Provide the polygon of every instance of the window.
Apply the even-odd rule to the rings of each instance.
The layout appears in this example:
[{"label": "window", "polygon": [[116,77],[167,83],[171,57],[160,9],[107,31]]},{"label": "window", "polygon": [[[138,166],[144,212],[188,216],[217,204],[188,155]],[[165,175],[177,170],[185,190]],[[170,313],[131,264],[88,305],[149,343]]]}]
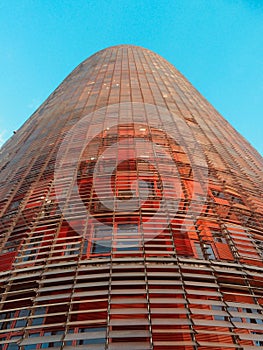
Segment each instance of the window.
[{"label": "window", "polygon": [[148,195],[148,197],[150,196],[154,196],[155,194],[154,186],[154,182],[152,181],[139,181],[139,186],[140,192],[142,195],[145,191]]},{"label": "window", "polygon": [[[223,321],[225,320],[225,316],[215,314],[214,317],[214,319],[219,321]],[[214,310],[223,311],[223,310],[222,306],[216,305],[212,305],[212,310]]]},{"label": "window", "polygon": [[32,325],[42,325],[44,322],[44,318],[46,313],[46,309],[45,307],[41,307],[36,309],[35,308],[34,315],[35,316],[40,315],[43,317],[38,317],[32,318]]},{"label": "window", "polygon": [[254,242],[258,251],[261,256],[263,256],[263,240],[254,239]]},{"label": "window", "polygon": [[215,256],[213,249],[211,245],[212,244],[205,243],[204,246],[207,260],[208,259],[214,260],[216,259]]},{"label": "window", "polygon": [[108,227],[105,225],[101,226],[99,226],[94,228],[94,238],[98,239],[102,239],[112,237],[112,227]]},{"label": "window", "polygon": [[236,312],[237,313],[238,312],[238,308],[236,307],[229,306],[228,309],[228,311],[231,315],[232,316],[231,319],[232,322],[242,322],[242,321],[240,317],[234,316]]},{"label": "window", "polygon": [[204,259],[204,258],[201,246],[199,242],[194,242],[195,250],[198,258],[200,259]]},{"label": "window", "polygon": [[92,248],[92,253],[95,254],[104,254],[109,253],[111,252],[111,248],[112,242],[111,244],[112,236],[112,228],[113,227],[104,225],[102,226],[96,226],[94,229],[94,238]]},{"label": "window", "polygon": [[244,203],[241,197],[235,195],[231,195],[231,198],[232,202],[244,205]]},{"label": "window", "polygon": [[[263,315],[255,309],[246,308],[242,308],[243,312],[245,312],[249,314],[255,314],[250,317],[251,318],[246,318],[246,322],[250,323],[259,324],[263,324]],[[258,315],[262,315],[262,318],[256,318],[261,316]]]},{"label": "window", "polygon": [[116,249],[119,251],[125,251],[123,250],[132,251],[138,251],[139,249],[139,242],[135,240],[134,241],[130,240],[119,240],[116,245]]},{"label": "window", "polygon": [[77,254],[78,251],[80,246],[79,244],[68,244],[65,248],[65,253],[63,254],[68,255],[73,255]]},{"label": "window", "polygon": [[138,225],[136,224],[118,224],[117,233],[119,235],[126,235],[131,233],[138,234]]},{"label": "window", "polygon": [[[259,346],[263,346],[263,340],[254,340],[254,345]],[[260,333],[252,332],[252,334],[254,334],[259,337],[260,336],[262,336],[262,339],[263,337],[262,333],[258,334]]]},{"label": "window", "polygon": [[5,322],[0,322],[0,330],[9,329],[11,327],[12,321],[7,320],[10,319],[14,318],[15,312],[8,312],[6,313],[0,313],[0,321],[2,320]]},{"label": "window", "polygon": [[213,196],[217,198],[224,199],[225,199],[225,196],[223,192],[213,189],[214,190],[211,190]]},{"label": "window", "polygon": [[14,201],[10,204],[9,210],[11,211],[12,210],[16,210],[19,206],[21,202],[21,199]]},{"label": "window", "polygon": [[118,192],[118,198],[121,200],[125,200],[129,199],[133,197],[133,194],[130,190],[126,189],[119,189]]},{"label": "window", "polygon": [[88,243],[89,243],[87,239],[84,240],[84,241],[82,253],[83,255],[87,254]]},{"label": "window", "polygon": [[138,251],[139,249],[138,232],[138,227],[137,223],[135,224],[126,223],[122,223],[117,225],[117,233],[116,246],[115,246],[118,251],[124,251],[122,250],[133,251]]},{"label": "window", "polygon": [[19,350],[19,346],[18,345],[14,343],[11,343],[7,346],[7,350]]},{"label": "window", "polygon": [[16,328],[25,327],[27,323],[27,316],[29,315],[30,311],[26,309],[20,311],[17,317],[23,317],[25,318],[16,321],[16,325],[15,326]]},{"label": "window", "polygon": [[111,241],[106,240],[102,240],[100,241],[94,242],[92,248],[92,253],[95,254],[103,254],[110,253],[111,251]]},{"label": "window", "polygon": [[[105,343],[106,333],[106,327],[100,327],[98,328],[83,328],[79,329],[79,333],[85,333],[87,334],[83,335],[83,338],[86,337],[86,339],[81,339],[76,342],[76,345],[80,345],[99,344],[103,344]],[[93,333],[92,335],[88,335],[87,333]]]},{"label": "window", "polygon": [[16,240],[12,241],[8,241],[5,245],[3,252],[4,253],[8,252],[12,252],[16,250],[20,242]]},{"label": "window", "polygon": [[225,243],[225,244],[227,243],[225,238],[223,237],[223,233],[218,229],[213,228],[212,230],[211,228],[211,232],[215,242],[221,243]]},{"label": "window", "polygon": [[45,348],[58,347],[60,348],[62,346],[62,342],[60,341],[55,342],[44,343],[41,345],[41,349]]}]

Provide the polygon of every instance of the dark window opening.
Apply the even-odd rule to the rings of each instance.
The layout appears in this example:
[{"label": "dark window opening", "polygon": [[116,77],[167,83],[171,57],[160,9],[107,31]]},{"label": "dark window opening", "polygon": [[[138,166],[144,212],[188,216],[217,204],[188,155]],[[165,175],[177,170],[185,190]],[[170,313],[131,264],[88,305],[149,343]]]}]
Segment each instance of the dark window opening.
[{"label": "dark window opening", "polygon": [[213,196],[217,198],[225,199],[225,196],[223,192],[216,190],[211,190]]},{"label": "dark window opening", "polygon": [[208,259],[215,260],[216,258],[212,247],[211,244],[205,243],[204,246],[206,257]]},{"label": "dark window opening", "polygon": [[110,253],[111,251],[111,241],[105,240],[104,241],[94,242],[92,248],[92,253],[95,254],[103,254]]},{"label": "dark window opening", "polygon": [[232,202],[239,204],[245,205],[244,204],[244,202],[241,197],[235,196],[237,195],[232,195],[231,198]]},{"label": "dark window opening", "polygon": [[213,229],[215,228],[211,229],[211,232],[214,239],[214,241],[221,243],[227,243],[226,239],[224,238],[223,233],[219,230],[221,229]]}]

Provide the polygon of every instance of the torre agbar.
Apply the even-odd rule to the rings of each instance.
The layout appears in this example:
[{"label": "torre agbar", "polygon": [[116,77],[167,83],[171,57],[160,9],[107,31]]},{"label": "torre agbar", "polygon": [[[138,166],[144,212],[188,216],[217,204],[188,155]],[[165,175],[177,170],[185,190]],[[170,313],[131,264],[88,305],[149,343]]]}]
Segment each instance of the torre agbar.
[{"label": "torre agbar", "polygon": [[0,258],[0,350],[56,349],[127,350],[263,349],[263,227],[262,172],[263,160],[259,154],[200,94],[173,66],[160,56],[146,49],[127,44],[101,50],[80,64],[6,143],[1,149],[0,204],[1,213]]}]

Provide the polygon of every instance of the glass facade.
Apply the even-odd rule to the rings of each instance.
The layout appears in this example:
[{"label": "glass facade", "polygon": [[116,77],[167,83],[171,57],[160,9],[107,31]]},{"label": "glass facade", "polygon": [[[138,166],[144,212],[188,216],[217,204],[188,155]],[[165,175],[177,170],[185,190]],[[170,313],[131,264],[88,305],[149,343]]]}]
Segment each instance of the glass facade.
[{"label": "glass facade", "polygon": [[0,200],[1,219],[0,224],[0,350],[54,349],[157,350],[263,349],[263,243],[262,158],[193,87],[172,65],[154,52],[134,46],[122,45],[101,50],[79,65],[1,149]]}]

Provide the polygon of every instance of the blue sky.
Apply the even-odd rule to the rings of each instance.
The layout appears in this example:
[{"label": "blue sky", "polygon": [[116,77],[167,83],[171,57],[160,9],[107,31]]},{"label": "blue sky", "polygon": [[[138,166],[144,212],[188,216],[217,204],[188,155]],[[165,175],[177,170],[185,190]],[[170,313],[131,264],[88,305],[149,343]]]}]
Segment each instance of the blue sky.
[{"label": "blue sky", "polygon": [[263,0],[189,0],[144,1],[130,0],[101,1],[67,0],[0,0],[0,41],[1,45],[0,64],[0,143],[9,138],[74,68],[82,61],[95,52],[108,46],[126,43],[145,47],[158,53],[175,65],[224,117],[263,155]]}]

